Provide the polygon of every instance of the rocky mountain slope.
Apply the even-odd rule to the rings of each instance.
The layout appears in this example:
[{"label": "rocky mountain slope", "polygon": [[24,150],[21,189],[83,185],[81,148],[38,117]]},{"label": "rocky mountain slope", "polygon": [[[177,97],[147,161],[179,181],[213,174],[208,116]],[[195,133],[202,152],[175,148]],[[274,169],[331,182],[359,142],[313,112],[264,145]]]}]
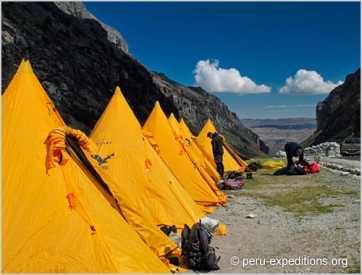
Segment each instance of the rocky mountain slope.
[{"label": "rocky mountain slope", "polygon": [[317,104],[316,109],[317,128],[313,135],[301,143],[302,146],[307,147],[325,142],[332,141],[341,142],[346,137],[351,135],[360,136],[360,122],[361,124],[360,115],[361,110],[360,95],[360,67],[357,71],[351,74],[347,75],[344,83],[332,90],[324,101]]},{"label": "rocky mountain slope", "polygon": [[[76,16],[77,18],[84,19],[92,19],[97,20],[96,17],[89,12],[88,11],[82,3],[76,2],[54,2],[55,5],[63,11],[67,13],[68,14]],[[103,29],[107,30],[107,36],[108,40],[114,44],[120,49],[124,51],[126,53],[128,53],[128,45],[121,34],[115,29],[107,25],[102,22],[98,21],[101,25]]]},{"label": "rocky mountain slope", "polygon": [[[219,132],[224,135],[232,147],[243,156],[258,156],[258,151],[256,145],[256,134],[242,125],[238,117],[228,109],[226,105],[217,98],[200,88],[186,87],[169,79],[161,73],[151,72],[136,60],[128,51],[127,43],[122,37],[120,33],[98,21],[89,13],[81,2],[2,2],[2,92],[4,92],[15,73],[22,58],[28,58],[36,75],[65,121],[70,126],[79,128],[88,134],[95,124],[115,91],[116,86],[120,87],[126,99],[142,126],[157,100],[168,117],[172,112],[178,120],[183,117],[193,134],[197,135],[201,130],[207,119],[211,120]],[[261,141],[261,149],[264,153],[268,153],[268,147]]]}]

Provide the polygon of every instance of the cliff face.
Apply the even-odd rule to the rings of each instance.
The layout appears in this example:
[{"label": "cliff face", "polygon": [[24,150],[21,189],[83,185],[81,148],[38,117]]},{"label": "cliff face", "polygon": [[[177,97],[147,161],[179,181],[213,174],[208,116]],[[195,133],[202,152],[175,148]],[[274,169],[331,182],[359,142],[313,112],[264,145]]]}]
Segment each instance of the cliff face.
[{"label": "cliff face", "polygon": [[[80,19],[92,19],[97,20],[94,15],[91,14],[81,2],[54,2],[55,5],[63,11]],[[104,30],[106,30],[108,40],[114,44],[115,45],[120,49],[127,53],[128,53],[128,45],[126,41],[124,40],[122,35],[115,29],[103,23],[98,21],[101,25]]]},{"label": "cliff face", "polygon": [[[92,129],[108,103],[117,85],[120,89],[142,126],[152,110],[156,101],[160,102],[161,107],[168,117],[173,112],[177,119],[184,118],[191,131],[197,136],[209,117],[219,132],[225,136],[232,147],[240,154],[246,156],[258,156],[256,145],[256,134],[243,126],[237,116],[228,109],[219,99],[200,88],[186,87],[168,79],[165,75],[149,71],[128,53],[128,46],[119,32],[96,20],[85,8],[81,2],[60,2],[56,4],[52,2],[2,2],[2,93],[5,90],[15,73],[22,58],[28,58],[36,75],[58,110],[67,124],[80,129],[87,133]],[[269,148],[261,141],[261,150],[267,154]]]},{"label": "cliff face", "polygon": [[332,90],[323,102],[318,102],[316,107],[317,129],[313,136],[312,136],[303,142],[304,146],[316,145],[324,142],[333,141],[340,142],[346,137],[350,135],[360,136],[360,68],[357,71],[347,76],[344,83]]}]

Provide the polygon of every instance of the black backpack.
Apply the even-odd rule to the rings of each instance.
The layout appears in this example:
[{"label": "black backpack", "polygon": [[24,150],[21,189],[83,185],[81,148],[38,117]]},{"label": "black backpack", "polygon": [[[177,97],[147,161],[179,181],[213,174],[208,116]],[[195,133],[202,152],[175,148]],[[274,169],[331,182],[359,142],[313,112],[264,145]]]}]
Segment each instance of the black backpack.
[{"label": "black backpack", "polygon": [[247,166],[245,171],[248,172],[256,172],[258,168],[259,169],[262,169],[262,165],[259,161],[257,162],[253,162],[251,163]]},{"label": "black backpack", "polygon": [[202,270],[219,270],[219,266],[217,264],[220,258],[216,258],[215,252],[214,248],[210,246],[212,235],[205,229],[203,224],[200,222],[194,224],[190,229],[188,225],[185,224],[181,234],[181,245],[182,251],[181,255],[184,263],[187,267],[191,269]]},{"label": "black backpack", "polygon": [[307,173],[304,168],[305,167],[301,167],[300,166],[290,169],[287,170],[287,175],[306,175]]},{"label": "black backpack", "polygon": [[233,179],[238,178],[243,176],[243,172],[233,170],[231,171],[227,171],[227,179]]}]

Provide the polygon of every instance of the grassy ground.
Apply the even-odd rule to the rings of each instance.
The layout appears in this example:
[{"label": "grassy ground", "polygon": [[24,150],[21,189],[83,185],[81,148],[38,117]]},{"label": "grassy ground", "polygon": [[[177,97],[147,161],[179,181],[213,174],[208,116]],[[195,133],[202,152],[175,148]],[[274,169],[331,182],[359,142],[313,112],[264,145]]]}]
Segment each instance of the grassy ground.
[{"label": "grassy ground", "polygon": [[[267,206],[280,206],[284,211],[291,212],[297,217],[308,215],[316,215],[333,212],[334,208],[343,207],[343,204],[329,203],[327,199],[342,196],[346,196],[359,198],[359,193],[353,190],[349,190],[338,184],[334,184],[329,180],[326,181],[326,177],[320,173],[309,174],[301,176],[286,176],[288,175],[275,176],[271,174],[277,169],[259,169],[255,175],[253,180],[247,180],[243,192],[238,194],[245,196],[262,199]],[[255,159],[247,161],[249,163],[259,161],[262,163],[270,159]]]},{"label": "grassy ground", "polygon": [[[258,274],[262,273],[273,274],[331,274],[360,273],[360,180],[352,176],[343,176],[324,167],[320,167],[320,172],[306,175],[292,176],[283,175],[277,176],[272,175],[276,169],[259,169],[253,175],[253,179],[247,179],[244,173],[245,185],[241,190],[223,190],[227,196],[228,204],[224,207],[218,207],[210,217],[219,220],[227,226],[227,234],[223,236],[216,236],[213,240],[213,246],[219,248],[218,253],[222,258],[219,271],[214,273],[247,274]],[[282,267],[267,265],[242,266],[230,264],[230,259],[236,256],[243,260],[247,259],[296,258],[302,255],[312,259],[339,259],[349,263],[344,266],[340,265],[307,264],[302,266],[292,265]],[[247,164],[259,161],[263,163],[269,160],[285,163],[285,159],[255,159],[247,160]],[[253,214],[255,218],[248,218],[249,214]]]}]

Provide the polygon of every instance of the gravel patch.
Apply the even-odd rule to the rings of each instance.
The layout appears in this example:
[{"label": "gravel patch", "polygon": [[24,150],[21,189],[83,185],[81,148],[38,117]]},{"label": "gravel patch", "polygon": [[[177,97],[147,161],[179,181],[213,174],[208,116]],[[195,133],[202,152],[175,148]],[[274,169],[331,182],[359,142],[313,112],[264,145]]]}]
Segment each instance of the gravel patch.
[{"label": "gravel patch", "polygon": [[[282,176],[288,189],[297,183],[288,183],[291,177],[300,177],[299,185],[307,184],[326,185],[335,191],[333,195],[319,198],[318,202],[327,205],[333,205],[333,212],[316,215],[304,215],[299,217],[290,212],[286,212],[278,206],[267,206],[263,200],[256,197],[247,196],[246,192],[254,192],[248,189],[248,184],[253,185],[254,178],[245,180],[245,189],[224,191],[228,198],[228,205],[224,207],[216,207],[214,213],[207,216],[218,220],[227,226],[227,236],[214,236],[210,245],[216,248],[216,255],[221,257],[219,264],[220,270],[211,273],[245,273],[249,274],[264,273],[360,273],[360,215],[361,211],[360,196],[360,177],[355,175],[344,176],[332,169],[321,166],[321,172],[304,176]],[[276,176],[270,175],[272,171],[260,169],[253,178],[261,176],[270,178],[271,183]],[[258,192],[273,194],[273,185],[269,188],[264,188]],[[188,269],[187,273],[195,272]],[[351,166],[359,166],[359,163]]]}]

